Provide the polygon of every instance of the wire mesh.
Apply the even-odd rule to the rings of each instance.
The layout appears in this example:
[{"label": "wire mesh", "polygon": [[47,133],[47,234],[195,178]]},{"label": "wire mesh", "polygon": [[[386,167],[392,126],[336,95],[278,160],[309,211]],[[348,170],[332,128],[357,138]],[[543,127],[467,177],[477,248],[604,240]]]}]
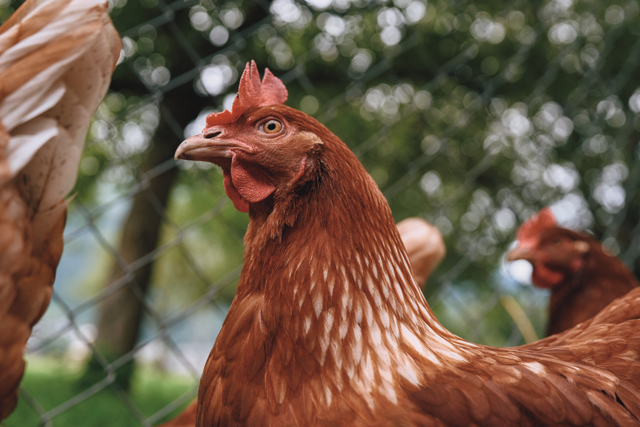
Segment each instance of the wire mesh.
[{"label": "wire mesh", "polygon": [[[50,308],[29,342],[27,379],[20,392],[23,418],[9,417],[5,425],[67,425],[63,415],[75,410],[88,420],[97,395],[110,391],[129,417],[118,425],[153,425],[168,418],[196,396],[199,375],[229,305],[241,269],[242,237],[248,219],[235,211],[222,191],[221,174],[207,165],[176,162],[168,154],[151,164],[147,158],[169,143],[171,153],[184,137],[199,131],[206,113],[228,106],[244,63],[256,56],[261,67],[268,64],[290,89],[290,105],[308,112],[345,140],[377,181],[398,220],[411,215],[425,217],[442,231],[448,248],[447,258],[429,281],[425,294],[441,323],[464,338],[481,344],[516,345],[525,342],[515,318],[525,316],[540,334],[545,319],[546,293],[517,283],[502,262],[502,254],[514,239],[515,227],[542,206],[553,205],[561,225],[590,230],[633,269],[640,254],[639,200],[640,156],[637,147],[640,105],[638,69],[640,42],[637,2],[600,5],[585,1],[548,1],[536,6],[517,0],[496,7],[482,2],[402,0],[373,2],[347,0],[295,2],[291,0],[244,2],[113,0],[109,6],[124,45],[112,90],[94,118],[65,235],[65,249]],[[141,324],[133,323],[135,345],[116,357],[104,354],[96,343],[96,323],[103,303],[126,288],[144,309]],[[28,380],[33,366],[80,366],[91,357],[105,373],[102,379],[77,388],[73,395],[43,400],[42,392]],[[132,362],[186,378],[180,386],[155,405],[144,404],[116,379],[116,371]],[[130,260],[123,253],[122,232],[136,198],[144,199],[149,217],[159,217],[158,241],[150,251]],[[153,185],[165,177],[172,190],[164,199]],[[178,93],[191,93],[194,107],[174,102]],[[18,4],[0,0],[3,20]],[[183,116],[194,108],[201,115],[190,124]],[[144,269],[151,270],[150,286],[139,278]]]}]

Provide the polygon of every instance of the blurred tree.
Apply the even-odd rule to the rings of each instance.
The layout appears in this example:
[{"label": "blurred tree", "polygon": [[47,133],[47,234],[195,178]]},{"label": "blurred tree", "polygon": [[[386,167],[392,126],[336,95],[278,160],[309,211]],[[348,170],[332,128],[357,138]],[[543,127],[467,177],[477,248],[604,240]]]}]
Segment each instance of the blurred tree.
[{"label": "blurred tree", "polygon": [[[110,275],[104,286],[114,283],[122,283],[121,287],[105,298],[100,307],[96,348],[108,361],[114,361],[133,350],[138,340],[139,329],[143,316],[145,296],[149,287],[153,265],[152,258],[136,268],[131,268],[134,262],[142,259],[156,248],[169,194],[178,171],[173,168],[153,179],[143,180],[140,184],[142,188],[133,198],[133,204],[122,230],[121,241],[118,247],[118,260],[113,262]],[[148,172],[172,157],[178,138],[169,128],[166,121],[161,121],[154,138],[154,148],[145,159],[141,169]],[[81,382],[90,385],[105,376],[105,371],[101,363],[93,357],[87,367],[87,371]],[[133,362],[128,362],[117,372],[116,379],[125,389],[129,388],[132,372]]]}]

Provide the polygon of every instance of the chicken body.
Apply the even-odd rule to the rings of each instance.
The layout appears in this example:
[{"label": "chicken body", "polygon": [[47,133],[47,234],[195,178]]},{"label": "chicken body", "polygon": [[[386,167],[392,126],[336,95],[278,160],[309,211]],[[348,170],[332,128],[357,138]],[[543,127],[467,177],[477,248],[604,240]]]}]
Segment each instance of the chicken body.
[{"label": "chicken body", "polygon": [[106,3],[92,0],[27,0],[0,29],[0,421],[13,411],[17,401],[17,388],[24,372],[23,352],[32,328],[44,313],[50,300],[55,273],[62,252],[67,203],[65,199],[75,182],[79,160],[91,116],[104,96],[122,44],[108,16]]},{"label": "chicken body", "polygon": [[[226,190],[237,206],[249,210],[250,222],[245,239],[245,261],[237,293],[205,367],[198,395],[197,426],[400,426],[639,425],[640,409],[640,291],[632,291],[589,323],[547,341],[512,349],[491,348],[466,342],[445,330],[433,316],[412,274],[405,249],[393,221],[388,204],[370,176],[342,141],[314,119],[290,107],[260,103],[236,110],[235,102],[233,112],[218,121],[214,116],[203,133],[184,141],[175,155],[180,158],[212,161],[223,168]],[[240,83],[239,102],[243,102],[245,79],[254,79],[258,69],[248,67]]]},{"label": "chicken body", "polygon": [[613,301],[639,286],[638,281],[626,265],[616,257],[606,252],[598,241],[586,233],[581,233],[563,228],[556,225],[550,210],[543,210],[529,222],[525,223],[519,231],[520,245],[507,255],[507,260],[525,259],[533,265],[532,281],[534,285],[551,290],[547,336],[564,331],[593,317]]},{"label": "chicken body", "polygon": [[[408,255],[409,261],[416,281],[421,287],[425,286],[428,278],[444,257],[446,252],[446,248],[441,234],[435,226],[420,218],[408,218],[397,223],[397,228]],[[181,413],[171,420],[161,425],[160,427],[188,427],[195,426],[196,422],[196,417],[197,401],[194,401]]]},{"label": "chicken body", "polygon": [[[408,258],[416,281],[421,287],[425,286],[428,278],[442,260],[446,253],[446,249],[442,235],[436,227],[428,222],[420,218],[408,218],[401,221],[396,225],[404,246],[407,252]],[[195,400],[182,412],[177,416],[169,421],[160,425],[159,427],[190,427],[195,426],[196,422],[197,406],[197,400]]]}]

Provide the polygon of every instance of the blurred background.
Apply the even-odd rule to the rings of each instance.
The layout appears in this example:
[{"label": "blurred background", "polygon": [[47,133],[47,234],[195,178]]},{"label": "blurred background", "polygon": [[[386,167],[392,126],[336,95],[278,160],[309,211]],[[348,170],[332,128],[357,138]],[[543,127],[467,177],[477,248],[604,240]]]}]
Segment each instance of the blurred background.
[{"label": "blurred background", "polygon": [[[550,1],[428,0],[109,0],[110,13],[124,43],[109,93],[93,118],[65,233],[65,247],[48,312],[36,327],[28,346],[28,366],[17,411],[3,424],[7,426],[151,426],[174,415],[196,396],[199,375],[232,299],[242,265],[242,239],[249,217],[236,211],[224,193],[221,172],[210,164],[173,161],[174,150],[185,137],[201,132],[206,114],[230,107],[245,63],[253,58],[261,71],[267,66],[288,85],[290,105],[319,119],[355,152],[385,194],[397,221],[416,215],[434,223],[444,236],[449,253],[429,281],[424,294],[439,320],[453,332],[475,343],[509,347],[526,342],[512,317],[520,307],[540,337],[544,332],[548,294],[529,285],[530,267],[524,260],[506,266],[503,259],[519,225],[543,206],[550,206],[562,226],[590,231],[638,274],[640,270],[640,149],[640,9],[637,1],[555,0]],[[7,19],[22,1],[0,0],[0,23]]]}]

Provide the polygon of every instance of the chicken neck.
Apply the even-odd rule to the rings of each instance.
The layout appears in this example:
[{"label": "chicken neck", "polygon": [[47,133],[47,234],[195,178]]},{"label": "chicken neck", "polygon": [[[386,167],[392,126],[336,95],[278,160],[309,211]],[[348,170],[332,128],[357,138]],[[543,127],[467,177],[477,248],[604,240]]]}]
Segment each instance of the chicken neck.
[{"label": "chicken neck", "polygon": [[[275,386],[276,401],[286,398],[286,391],[301,381],[310,381],[307,388],[315,390],[316,397],[328,408],[334,396],[344,396],[348,388],[371,409],[379,396],[396,404],[399,384],[418,386],[424,382],[425,363],[436,369],[450,362],[464,361],[462,346],[471,346],[448,332],[435,319],[412,275],[407,256],[386,201],[374,182],[346,146],[336,163],[323,162],[316,176],[298,189],[294,197],[268,201],[251,211],[251,219],[245,240],[245,263],[235,299],[212,353],[214,359],[219,352],[230,364],[229,369],[245,372],[257,379],[255,387],[268,389]],[[286,372],[281,389],[264,379],[277,375],[279,379]],[[243,353],[251,357],[237,357],[239,343],[244,343]],[[324,375],[311,375],[320,370]]]},{"label": "chicken neck", "polygon": [[638,281],[624,264],[617,258],[604,252],[601,245],[594,239],[587,237],[583,237],[590,244],[590,249],[584,260],[583,265],[578,271],[567,273],[565,282],[553,288],[551,293],[549,305],[549,322],[547,328],[547,336],[562,332],[593,317],[608,305],[611,301],[624,295],[639,285]]}]

